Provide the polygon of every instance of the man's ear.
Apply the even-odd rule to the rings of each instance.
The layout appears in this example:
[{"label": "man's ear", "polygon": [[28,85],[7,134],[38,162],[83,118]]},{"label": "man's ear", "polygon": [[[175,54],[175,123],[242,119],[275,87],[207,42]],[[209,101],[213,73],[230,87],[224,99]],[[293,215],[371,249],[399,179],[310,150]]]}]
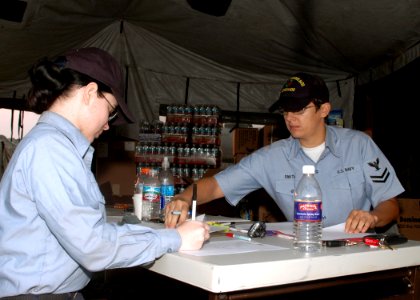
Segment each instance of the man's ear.
[{"label": "man's ear", "polygon": [[322,117],[325,118],[328,116],[331,110],[331,104],[328,102],[321,104],[320,109]]}]

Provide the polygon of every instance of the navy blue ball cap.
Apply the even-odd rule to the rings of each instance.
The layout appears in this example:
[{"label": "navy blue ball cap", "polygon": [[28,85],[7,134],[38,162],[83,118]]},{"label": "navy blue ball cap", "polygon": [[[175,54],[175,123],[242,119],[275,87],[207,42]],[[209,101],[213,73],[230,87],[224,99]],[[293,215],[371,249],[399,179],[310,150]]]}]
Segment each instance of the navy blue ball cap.
[{"label": "navy blue ball cap", "polygon": [[279,99],[269,108],[269,112],[273,112],[280,109],[286,111],[296,112],[304,108],[314,99],[318,99],[322,103],[329,102],[329,92],[324,80],[318,76],[300,72],[290,77],[283,86],[281,90]]},{"label": "navy blue ball cap", "polygon": [[75,70],[101,82],[110,88],[118,103],[120,112],[121,110],[123,114],[118,114],[117,119],[111,124],[116,125],[131,123],[134,123],[135,120],[126,103],[124,97],[124,79],[122,70],[116,59],[107,52],[101,49],[93,47],[88,47],[86,48],[73,49],[65,53],[66,62],[65,67]]}]

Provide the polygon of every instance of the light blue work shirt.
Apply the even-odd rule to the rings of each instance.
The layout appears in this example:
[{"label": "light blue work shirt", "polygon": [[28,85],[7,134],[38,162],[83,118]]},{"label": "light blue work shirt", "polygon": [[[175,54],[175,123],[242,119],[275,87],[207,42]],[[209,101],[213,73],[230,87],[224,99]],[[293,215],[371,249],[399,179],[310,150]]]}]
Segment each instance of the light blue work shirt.
[{"label": "light blue work shirt", "polygon": [[0,183],[0,297],[23,294],[63,293],[81,290],[89,282],[92,272],[108,269],[135,266],[151,262],[166,253],[177,251],[181,245],[180,234],[174,229],[165,229],[155,230],[143,226],[126,224],[121,226],[106,222],[105,201],[91,170],[91,166],[94,149],[78,129],[67,120],[57,114],[50,112],[44,112],[36,125],[22,140],[17,147]]},{"label": "light blue work shirt", "polygon": [[308,164],[315,165],[316,171],[315,176],[320,185],[322,193],[322,200],[323,226],[327,227],[345,222],[351,210],[356,209],[369,211],[383,201],[399,195],[404,190],[392,166],[380,149],[369,136],[359,131],[327,125],[326,142],[326,147],[316,164],[304,153],[298,140],[291,137],[276,142],[260,149],[245,157],[237,164],[231,166],[215,175],[216,179],[229,203],[235,205],[250,192],[263,187],[283,212],[288,221],[293,221],[294,217],[293,194],[295,188],[302,175],[302,166]]}]

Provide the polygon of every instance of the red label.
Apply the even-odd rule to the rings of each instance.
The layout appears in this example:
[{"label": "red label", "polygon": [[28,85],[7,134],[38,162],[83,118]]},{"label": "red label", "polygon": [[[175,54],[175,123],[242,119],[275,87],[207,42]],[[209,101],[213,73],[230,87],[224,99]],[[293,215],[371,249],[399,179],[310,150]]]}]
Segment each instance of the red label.
[{"label": "red label", "polygon": [[318,210],[318,206],[317,204],[305,203],[300,203],[298,204],[299,206],[299,210],[302,211],[316,211]]},{"label": "red label", "polygon": [[294,211],[294,218],[296,221],[315,222],[321,222],[322,220],[322,202],[320,201],[297,201],[295,202]]}]

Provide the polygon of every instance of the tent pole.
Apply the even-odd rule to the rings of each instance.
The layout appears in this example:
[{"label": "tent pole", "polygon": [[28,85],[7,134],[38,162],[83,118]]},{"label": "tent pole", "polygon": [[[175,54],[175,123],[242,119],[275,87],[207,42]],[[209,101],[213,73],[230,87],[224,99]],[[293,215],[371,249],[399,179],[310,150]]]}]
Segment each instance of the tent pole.
[{"label": "tent pole", "polygon": [[231,128],[229,132],[232,132],[234,129],[239,127],[240,115],[240,84],[238,81],[237,86],[237,93],[236,110],[236,118],[235,125]]},{"label": "tent pole", "polygon": [[184,101],[185,105],[188,105],[188,97],[189,89],[190,79],[191,78],[187,77],[186,86],[185,97]]}]

